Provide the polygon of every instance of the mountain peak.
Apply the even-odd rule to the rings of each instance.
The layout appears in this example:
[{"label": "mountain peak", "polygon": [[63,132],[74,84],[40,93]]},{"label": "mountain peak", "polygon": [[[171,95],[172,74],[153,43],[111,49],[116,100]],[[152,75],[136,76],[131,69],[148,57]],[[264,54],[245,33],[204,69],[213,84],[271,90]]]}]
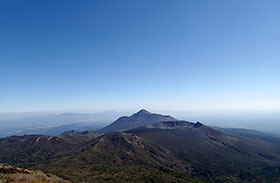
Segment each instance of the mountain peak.
[{"label": "mountain peak", "polygon": [[144,109],[141,109],[141,110],[134,114],[130,116],[121,117],[111,124],[98,131],[100,133],[104,133],[116,131],[122,131],[127,130],[154,123],[166,121],[176,121],[178,120],[168,115],[164,115],[153,113],[150,112]]},{"label": "mountain peak", "polygon": [[195,128],[198,128],[204,125],[198,121],[198,123],[197,121],[194,125]]},{"label": "mountain peak", "polygon": [[152,114],[152,113],[144,109],[142,109],[135,114]]}]

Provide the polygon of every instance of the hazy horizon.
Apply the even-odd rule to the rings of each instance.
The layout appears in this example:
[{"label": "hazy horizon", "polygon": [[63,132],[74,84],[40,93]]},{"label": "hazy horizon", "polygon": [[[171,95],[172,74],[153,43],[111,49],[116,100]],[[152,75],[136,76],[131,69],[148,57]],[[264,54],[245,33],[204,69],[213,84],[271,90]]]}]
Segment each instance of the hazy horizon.
[{"label": "hazy horizon", "polygon": [[[0,113],[0,123],[5,131],[9,130],[12,132],[17,130],[13,129],[20,127],[19,129],[25,130],[27,128],[36,129],[45,128],[45,129],[67,125],[75,124],[74,130],[79,126],[80,127],[91,124],[100,127],[108,125],[122,116],[130,116],[143,108],[140,108],[135,110],[105,111],[65,111],[31,113]],[[252,111],[206,111],[179,111],[155,110],[145,109],[151,112],[166,115],[170,115],[180,120],[184,120],[192,122],[196,122],[199,121],[206,125],[227,128],[240,128],[256,130],[264,132],[279,134],[280,126],[279,122],[280,120],[280,115],[278,111],[264,111],[260,112]]]}]

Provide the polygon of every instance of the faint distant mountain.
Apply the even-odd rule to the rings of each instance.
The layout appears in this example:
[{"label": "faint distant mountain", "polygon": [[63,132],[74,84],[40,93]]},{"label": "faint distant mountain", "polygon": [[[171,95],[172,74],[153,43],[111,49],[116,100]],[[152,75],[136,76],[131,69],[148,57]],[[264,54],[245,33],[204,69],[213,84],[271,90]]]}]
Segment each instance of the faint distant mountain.
[{"label": "faint distant mountain", "polygon": [[221,131],[227,134],[231,134],[231,135],[255,138],[268,141],[268,142],[280,145],[280,137],[279,135],[274,133],[262,132],[255,130],[240,128],[229,128],[211,127],[217,130]]},{"label": "faint distant mountain", "polygon": [[[36,115],[32,116],[29,114],[17,116],[17,115],[13,118],[6,115],[0,114],[0,137],[4,137],[14,135],[38,134],[45,135],[57,135],[63,133],[64,131],[75,130],[96,130],[101,128],[107,125],[119,116],[127,114],[126,112],[119,112],[107,111],[109,112],[93,113],[67,113],[42,115]],[[10,114],[11,116],[14,114]]]},{"label": "faint distant mountain", "polygon": [[146,110],[143,109],[138,112],[130,116],[125,116],[121,117],[111,124],[97,131],[97,132],[102,133],[104,133],[116,131],[120,131],[127,130],[150,124],[159,122],[168,121],[176,121],[178,120],[168,115],[162,115],[154,113],[152,113]]},{"label": "faint distant mountain", "polygon": [[217,130],[221,131],[228,134],[238,135],[247,136],[264,136],[265,134],[256,130],[247,129],[241,128],[225,128],[215,127],[211,127]]}]

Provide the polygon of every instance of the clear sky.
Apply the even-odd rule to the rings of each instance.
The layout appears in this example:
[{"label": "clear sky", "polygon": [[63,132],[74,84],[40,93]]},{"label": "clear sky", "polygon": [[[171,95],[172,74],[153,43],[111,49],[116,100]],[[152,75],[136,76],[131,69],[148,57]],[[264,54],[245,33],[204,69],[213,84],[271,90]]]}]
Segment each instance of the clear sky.
[{"label": "clear sky", "polygon": [[0,5],[0,112],[54,111],[97,110],[121,110],[145,108],[152,110],[280,110],[280,0],[132,0],[33,0],[1,0]]}]

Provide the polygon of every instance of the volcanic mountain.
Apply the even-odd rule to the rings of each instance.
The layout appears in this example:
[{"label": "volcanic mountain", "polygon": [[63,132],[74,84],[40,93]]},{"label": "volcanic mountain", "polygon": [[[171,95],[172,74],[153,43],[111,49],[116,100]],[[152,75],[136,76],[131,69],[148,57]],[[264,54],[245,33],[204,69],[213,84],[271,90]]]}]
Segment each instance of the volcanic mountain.
[{"label": "volcanic mountain", "polygon": [[149,111],[143,109],[138,112],[130,116],[125,116],[121,117],[111,124],[97,131],[99,133],[106,133],[116,131],[122,131],[131,129],[135,128],[149,124],[166,121],[174,121],[178,120],[168,115],[163,115],[149,112]]},{"label": "volcanic mountain", "polygon": [[176,119],[169,116],[152,113],[142,110],[128,117],[121,117],[109,126],[104,128],[103,131],[115,131],[99,135],[90,131],[80,132],[74,131],[66,132],[58,136],[30,135],[9,137],[0,139],[0,162],[23,167],[38,169],[75,182],[136,182],[191,183],[195,182],[206,183],[226,182],[237,183],[260,182],[271,183],[280,181],[279,168],[280,170],[280,145],[263,139],[245,136],[228,134],[205,125],[200,122],[195,123]]}]

